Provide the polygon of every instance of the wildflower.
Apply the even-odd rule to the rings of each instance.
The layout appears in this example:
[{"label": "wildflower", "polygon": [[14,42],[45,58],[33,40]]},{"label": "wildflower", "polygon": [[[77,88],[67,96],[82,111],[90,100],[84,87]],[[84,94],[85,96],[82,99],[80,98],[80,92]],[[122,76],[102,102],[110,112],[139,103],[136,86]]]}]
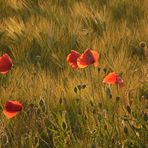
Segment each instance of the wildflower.
[{"label": "wildflower", "polygon": [[124,81],[114,72],[111,73],[110,73],[103,79],[103,83],[108,84],[116,84],[120,86],[121,87],[125,86],[124,85]]},{"label": "wildflower", "polygon": [[1,74],[5,74],[8,73],[8,72],[11,68],[13,65],[12,61],[8,54],[3,54],[0,58],[0,72]]},{"label": "wildflower", "polygon": [[86,66],[93,64],[96,68],[98,65],[99,54],[95,51],[91,50],[88,48],[80,55],[82,56],[79,56],[77,60],[77,64],[79,68],[83,68],[88,67]]},{"label": "wildflower", "polygon": [[67,59],[66,59],[70,66],[71,64],[72,68],[76,69],[78,67],[77,62],[77,60],[80,55],[81,54],[74,50],[71,50],[71,52],[67,57]]},{"label": "wildflower", "polygon": [[4,106],[4,108],[3,112],[5,116],[9,119],[12,118],[17,115],[17,113],[21,111],[23,107],[21,103],[17,101],[7,101]]}]

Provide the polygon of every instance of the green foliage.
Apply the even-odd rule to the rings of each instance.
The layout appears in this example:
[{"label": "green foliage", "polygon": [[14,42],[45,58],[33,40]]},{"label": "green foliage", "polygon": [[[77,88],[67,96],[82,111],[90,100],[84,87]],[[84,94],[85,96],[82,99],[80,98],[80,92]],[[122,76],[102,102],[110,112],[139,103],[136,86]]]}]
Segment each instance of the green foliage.
[{"label": "green foliage", "polygon": [[[0,0],[0,54],[7,52],[13,59],[14,65],[13,69],[6,75],[0,75],[0,86],[1,92],[0,110],[2,113],[3,105],[8,99],[21,101],[24,107],[22,112],[18,114],[15,118],[8,120],[1,112],[0,129],[0,147],[42,148],[55,147],[59,148],[72,147],[104,147],[148,147],[148,108],[147,104],[148,98],[148,68],[147,59],[144,55],[143,49],[139,45],[140,41],[145,41],[148,45],[148,21],[147,0],[64,0]],[[71,50],[76,50],[80,52],[89,47],[96,50],[100,53],[99,65],[100,63],[100,69],[96,69],[91,66],[89,68],[74,70],[66,63],[66,57]],[[121,75],[125,82],[125,87],[121,90],[115,86],[105,87],[102,83],[103,78],[111,71],[115,71]]]}]

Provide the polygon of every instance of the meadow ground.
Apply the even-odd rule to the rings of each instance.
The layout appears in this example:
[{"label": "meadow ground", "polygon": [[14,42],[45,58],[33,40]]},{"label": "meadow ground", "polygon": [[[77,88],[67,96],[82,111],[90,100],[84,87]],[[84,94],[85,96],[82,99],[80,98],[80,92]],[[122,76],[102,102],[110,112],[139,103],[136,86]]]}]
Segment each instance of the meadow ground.
[{"label": "meadow ground", "polygon": [[[0,0],[0,55],[7,52],[12,59],[14,64],[10,72],[5,75],[0,74],[0,148],[46,148],[51,147],[62,148],[82,148],[80,147],[97,148],[120,147],[127,148],[144,148],[148,147],[148,61],[144,54],[144,50],[140,45],[141,40],[148,44],[148,7],[147,0],[18,0]],[[99,52],[99,68],[91,66],[83,69],[74,69],[66,62],[66,58],[72,49],[81,53],[88,47]],[[19,100],[23,105],[23,109],[18,115],[11,119],[7,119],[3,113],[3,105],[8,100]],[[102,83],[103,79],[108,73],[113,71],[117,72],[124,81],[125,85],[122,89],[114,85],[108,87]]]}]

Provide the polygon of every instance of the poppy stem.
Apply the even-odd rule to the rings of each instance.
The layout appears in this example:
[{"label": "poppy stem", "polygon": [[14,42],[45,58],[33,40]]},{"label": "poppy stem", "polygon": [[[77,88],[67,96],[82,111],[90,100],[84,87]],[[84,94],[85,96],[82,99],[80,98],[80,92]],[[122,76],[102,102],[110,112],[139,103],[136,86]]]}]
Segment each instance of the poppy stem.
[{"label": "poppy stem", "polygon": [[117,94],[119,97],[119,87],[117,83]]},{"label": "poppy stem", "polygon": [[89,72],[89,76],[88,74],[91,86],[91,91],[93,99],[93,101],[95,96],[94,95],[94,88],[93,81],[92,72],[90,66],[89,66],[88,70]]}]

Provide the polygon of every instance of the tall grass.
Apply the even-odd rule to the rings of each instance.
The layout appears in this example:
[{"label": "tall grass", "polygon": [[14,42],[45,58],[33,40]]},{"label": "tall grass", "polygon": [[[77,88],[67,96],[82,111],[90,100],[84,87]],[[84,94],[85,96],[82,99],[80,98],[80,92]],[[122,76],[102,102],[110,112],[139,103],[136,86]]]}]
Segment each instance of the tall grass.
[{"label": "tall grass", "polygon": [[[42,0],[38,1],[28,0],[0,0],[0,54],[7,52],[12,58],[14,62],[14,67],[7,76],[0,75],[0,94],[1,98],[0,103],[1,107],[0,134],[0,147],[25,148],[37,147],[41,148],[52,147],[97,147],[148,147],[148,85],[148,66],[147,61],[142,48],[138,46],[141,41],[148,43],[148,21],[147,0],[83,0]],[[84,69],[73,70],[66,62],[66,57],[70,50],[76,50],[81,52],[88,47],[97,50],[100,55],[99,63],[100,70],[92,67]],[[22,102],[24,107],[22,112],[9,121],[2,113],[3,105],[8,99],[13,100],[18,100]],[[116,86],[112,86],[107,89],[102,83],[103,78],[111,71],[115,71],[121,75],[125,82],[125,87],[119,90]],[[92,79],[90,83],[90,69]],[[87,86],[81,89],[81,85]]]}]

